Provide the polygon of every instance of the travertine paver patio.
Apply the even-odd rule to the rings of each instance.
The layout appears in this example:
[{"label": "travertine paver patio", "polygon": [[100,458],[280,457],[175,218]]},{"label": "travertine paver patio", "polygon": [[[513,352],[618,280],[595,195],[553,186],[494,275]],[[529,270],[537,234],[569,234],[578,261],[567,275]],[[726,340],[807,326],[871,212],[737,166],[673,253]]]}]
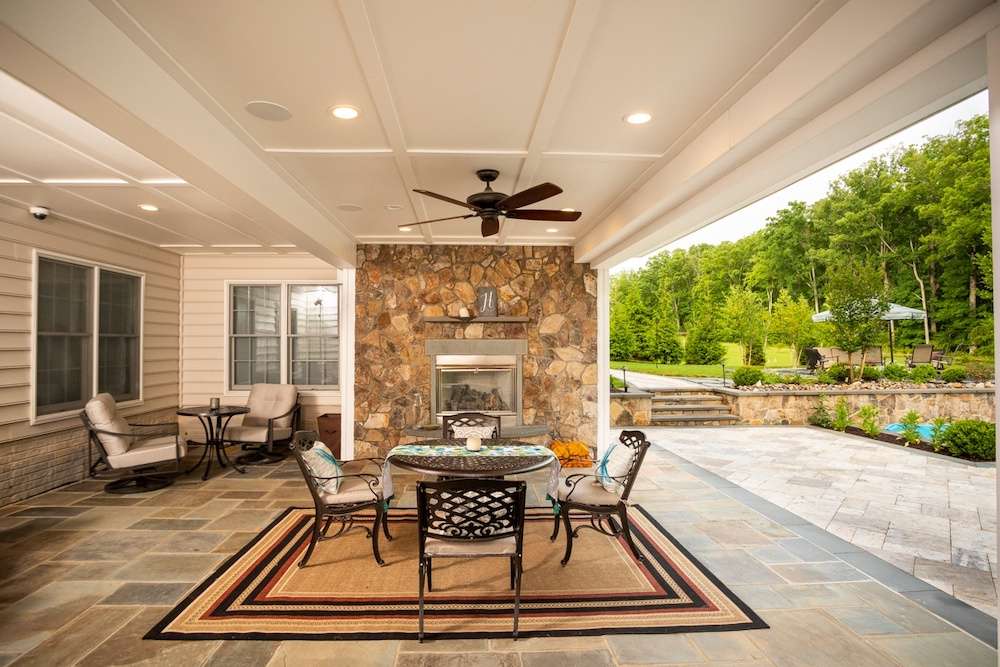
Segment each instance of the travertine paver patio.
[{"label": "travertine paver patio", "polygon": [[[423,644],[407,641],[343,642],[289,641],[144,641],[140,637],[193,587],[285,507],[308,505],[306,492],[293,463],[252,470],[252,475],[218,474],[205,483],[190,478],[156,494],[125,497],[104,495],[98,482],[84,482],[0,509],[0,539],[5,555],[0,584],[0,664],[101,666],[134,664],[195,665],[437,665],[516,666],[678,664],[769,666],[795,665],[824,666],[996,665],[996,651],[904,596],[874,580],[834,554],[696,476],[694,468],[666,450],[652,448],[633,496],[766,621],[771,629],[724,633],[558,638],[437,641]],[[605,539],[585,531],[580,539]],[[364,539],[359,531],[347,539]],[[544,475],[534,481],[543,489]]]},{"label": "travertine paver patio", "polygon": [[874,554],[929,583],[993,615],[997,615],[997,578],[996,475],[994,467],[977,467],[867,441],[862,438],[811,427],[782,427],[675,428],[649,430],[650,438],[661,445]]}]

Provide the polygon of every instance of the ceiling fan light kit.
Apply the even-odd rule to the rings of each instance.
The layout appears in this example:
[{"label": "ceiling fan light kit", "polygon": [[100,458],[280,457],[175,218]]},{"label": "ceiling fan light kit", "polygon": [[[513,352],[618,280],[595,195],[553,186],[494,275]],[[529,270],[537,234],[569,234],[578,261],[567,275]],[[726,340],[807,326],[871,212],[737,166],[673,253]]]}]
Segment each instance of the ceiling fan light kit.
[{"label": "ceiling fan light kit", "polygon": [[495,169],[481,169],[476,171],[476,175],[485,185],[485,189],[467,197],[465,202],[444,195],[421,189],[413,189],[416,193],[469,209],[473,213],[402,224],[400,228],[451,220],[479,217],[481,221],[481,233],[484,238],[498,234],[500,226],[500,217],[537,221],[560,222],[573,222],[579,219],[582,213],[573,209],[552,210],[548,209],[524,209],[522,208],[560,194],[563,190],[553,183],[543,183],[511,195],[493,190],[490,184],[499,177],[499,171]]}]

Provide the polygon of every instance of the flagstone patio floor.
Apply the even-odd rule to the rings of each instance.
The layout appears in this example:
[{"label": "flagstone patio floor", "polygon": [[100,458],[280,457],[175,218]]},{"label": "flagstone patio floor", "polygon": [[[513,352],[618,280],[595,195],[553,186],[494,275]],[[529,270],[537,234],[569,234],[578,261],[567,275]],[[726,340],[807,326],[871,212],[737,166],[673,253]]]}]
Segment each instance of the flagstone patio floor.
[{"label": "flagstone patio floor", "polygon": [[648,429],[649,439],[690,461],[766,499],[991,615],[997,616],[997,557],[996,466],[978,467],[815,427],[774,427],[751,427]]},{"label": "flagstone patio floor", "polygon": [[[745,491],[657,446],[651,449],[633,496],[769,624],[771,629],[718,633],[498,640],[332,642],[300,641],[146,641],[140,637],[193,587],[287,506],[308,506],[308,495],[293,462],[252,469],[247,476],[226,470],[205,482],[191,476],[160,492],[130,496],[104,495],[101,484],[88,480],[0,509],[0,544],[4,555],[0,586],[0,665],[313,665],[453,665],[546,667],[608,665],[878,666],[996,665],[995,631],[979,612],[959,603],[957,617],[945,593],[913,585],[908,575],[895,579],[850,556],[862,551],[789,513],[782,514]],[[544,473],[532,477],[536,498]],[[956,619],[974,634],[961,630],[941,615]],[[924,598],[938,605],[942,615],[930,612]],[[606,539],[585,531],[580,539]],[[362,532],[343,539],[364,539]]]}]

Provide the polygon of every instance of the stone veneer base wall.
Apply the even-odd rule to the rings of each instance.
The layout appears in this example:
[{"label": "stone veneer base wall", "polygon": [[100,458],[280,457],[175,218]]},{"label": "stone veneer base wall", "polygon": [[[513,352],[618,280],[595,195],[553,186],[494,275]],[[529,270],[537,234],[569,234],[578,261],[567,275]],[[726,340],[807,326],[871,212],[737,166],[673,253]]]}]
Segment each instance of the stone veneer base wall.
[{"label": "stone veneer base wall", "polygon": [[[523,423],[545,425],[550,434],[596,444],[597,404],[597,274],[587,265],[573,262],[573,249],[565,246],[363,245],[358,247],[355,311],[356,327],[355,358],[355,456],[383,454],[404,440],[403,430],[430,421],[430,362],[424,342],[434,339],[526,339],[528,352],[523,356]],[[475,313],[476,288],[493,285],[498,291],[498,315],[527,316],[528,323],[437,323],[424,321],[424,317],[457,316],[463,306]]]},{"label": "stone veneer base wall", "polygon": [[[85,429],[81,427],[21,439],[4,444],[0,451],[0,507],[87,478],[87,437]],[[128,420],[141,423],[170,422],[176,421],[176,407],[138,415],[130,415]]]},{"label": "stone veneer base wall", "polygon": [[652,402],[653,394],[646,392],[612,392],[610,396],[610,424],[615,427],[632,426],[647,426],[651,424],[652,416]]},{"label": "stone veneer base wall", "polygon": [[809,417],[815,409],[820,395],[828,396],[827,405],[832,413],[837,400],[842,396],[846,399],[853,414],[865,404],[876,404],[879,409],[879,419],[882,424],[897,421],[910,410],[916,410],[926,422],[939,416],[955,419],[980,419],[993,422],[995,418],[995,394],[993,389],[930,389],[867,391],[847,391],[743,392],[725,389],[715,389],[716,393],[724,397],[731,412],[738,417],[740,424],[791,425],[807,424]]}]

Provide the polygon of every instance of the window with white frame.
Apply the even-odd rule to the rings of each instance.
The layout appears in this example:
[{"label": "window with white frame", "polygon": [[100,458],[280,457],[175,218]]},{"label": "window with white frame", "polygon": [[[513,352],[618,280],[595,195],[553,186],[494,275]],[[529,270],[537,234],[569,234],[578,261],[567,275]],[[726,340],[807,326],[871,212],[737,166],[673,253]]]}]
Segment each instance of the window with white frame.
[{"label": "window with white frame", "polygon": [[231,284],[229,298],[229,388],[236,391],[248,389],[254,383],[290,383],[304,389],[314,388],[335,389],[339,386],[340,342],[339,322],[340,308],[340,291],[338,285],[281,283],[277,284]]},{"label": "window with white frame", "polygon": [[37,263],[35,350],[35,415],[50,415],[81,408],[94,393],[109,392],[118,402],[140,399],[142,279],[140,275],[79,261],[38,255]]}]

